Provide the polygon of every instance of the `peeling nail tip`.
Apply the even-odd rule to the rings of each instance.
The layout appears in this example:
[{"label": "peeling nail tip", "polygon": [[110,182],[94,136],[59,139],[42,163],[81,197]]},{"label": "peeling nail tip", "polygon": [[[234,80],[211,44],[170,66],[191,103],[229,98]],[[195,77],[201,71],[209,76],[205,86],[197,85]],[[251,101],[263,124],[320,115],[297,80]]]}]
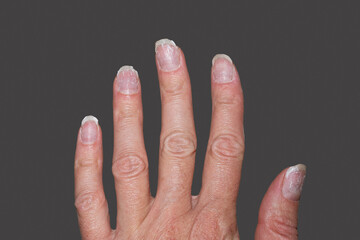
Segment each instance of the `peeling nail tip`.
[{"label": "peeling nail tip", "polygon": [[98,119],[95,117],[91,115],[87,115],[89,116],[84,117],[81,123],[81,126],[85,124],[85,123],[89,121],[94,121],[98,126]]},{"label": "peeling nail tip", "polygon": [[282,191],[284,197],[290,200],[298,201],[300,198],[304,181],[306,174],[306,166],[303,164],[298,164],[296,165],[288,168],[286,172],[283,184]]},{"label": "peeling nail tip", "polygon": [[170,72],[179,69],[180,65],[181,65],[180,56],[180,50],[172,40],[166,39],[161,39],[155,43],[155,47],[156,59],[160,70],[164,72]]},{"label": "peeling nail tip", "polygon": [[165,38],[163,39],[159,39],[161,40],[156,41],[155,46],[155,52],[156,50],[159,46],[166,45],[164,44],[169,45],[176,46],[175,42],[172,40]]},{"label": "peeling nail tip", "polygon": [[212,65],[214,65],[215,61],[220,58],[222,58],[226,59],[230,62],[233,63],[232,60],[228,55],[224,54],[217,54],[213,57],[212,61]]},{"label": "peeling nail tip", "polygon": [[299,172],[301,171],[306,173],[306,166],[303,164],[298,164],[296,165],[295,165],[289,168],[286,173],[285,177],[288,177],[291,173],[295,172]]},{"label": "peeling nail tip", "polygon": [[130,71],[135,72],[138,77],[138,72],[133,68],[134,67],[129,65],[125,65],[123,66],[118,70],[117,75],[118,75],[122,72],[126,71]]},{"label": "peeling nail tip", "polygon": [[[83,144],[87,144],[86,145],[95,143],[96,139],[98,135],[98,130],[99,128],[98,123],[98,119],[95,117],[91,115],[87,115],[82,121],[80,131],[80,140]],[[86,124],[84,124],[88,122],[90,123]]]},{"label": "peeling nail tip", "polygon": [[234,81],[234,67],[232,63],[232,61],[230,57],[224,54],[218,54],[216,55],[215,55],[212,61],[212,79],[214,82],[221,83],[228,83]]},{"label": "peeling nail tip", "polygon": [[134,66],[124,65],[119,69],[117,73],[116,80],[117,85],[116,87],[117,91],[123,94],[129,95],[134,94],[139,92],[140,86],[139,77],[138,72],[132,67]]}]

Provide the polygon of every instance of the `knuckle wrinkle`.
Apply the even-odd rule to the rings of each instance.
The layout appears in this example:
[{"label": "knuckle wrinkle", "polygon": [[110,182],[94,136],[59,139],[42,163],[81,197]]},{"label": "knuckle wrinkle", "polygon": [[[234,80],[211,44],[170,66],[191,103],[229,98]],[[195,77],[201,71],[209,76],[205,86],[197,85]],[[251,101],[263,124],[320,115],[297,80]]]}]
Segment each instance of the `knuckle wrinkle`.
[{"label": "knuckle wrinkle", "polygon": [[140,110],[133,104],[126,103],[121,106],[117,108],[116,107],[115,113],[116,121],[120,122],[125,119],[132,119],[136,118],[140,116]]},{"label": "knuckle wrinkle", "polygon": [[167,154],[181,158],[187,157],[195,153],[196,151],[196,142],[194,138],[190,135],[185,133],[179,132],[172,132],[172,133],[166,136],[163,141],[162,152],[164,152]]},{"label": "knuckle wrinkle", "polygon": [[235,159],[240,158],[244,151],[244,145],[240,143],[239,138],[234,136],[234,135],[229,134],[225,134],[219,136],[214,139],[211,145],[211,152],[216,158],[225,160],[228,159]]},{"label": "knuckle wrinkle", "polygon": [[94,210],[98,208],[105,200],[105,198],[100,194],[96,192],[90,192],[81,194],[77,197],[76,196],[75,205],[79,212]]},{"label": "knuckle wrinkle", "polygon": [[225,95],[217,96],[217,98],[215,100],[215,105],[240,105],[242,101],[240,97],[235,96],[231,94],[223,94]]},{"label": "knuckle wrinkle", "polygon": [[266,222],[267,228],[276,235],[284,237],[286,239],[293,239],[294,237],[298,236],[297,226],[291,221],[285,217],[282,216],[278,216],[274,215],[276,216],[269,217]]},{"label": "knuckle wrinkle", "polygon": [[132,156],[126,156],[119,159],[115,160],[112,166],[112,170],[114,177],[119,178],[133,178],[141,174],[147,167],[143,159],[138,156],[134,155],[130,155]]},{"label": "knuckle wrinkle", "polygon": [[88,167],[92,168],[96,168],[98,167],[99,159],[97,159],[92,157],[88,157],[86,158],[82,158],[76,159],[75,164],[75,168],[83,167],[88,168]]}]

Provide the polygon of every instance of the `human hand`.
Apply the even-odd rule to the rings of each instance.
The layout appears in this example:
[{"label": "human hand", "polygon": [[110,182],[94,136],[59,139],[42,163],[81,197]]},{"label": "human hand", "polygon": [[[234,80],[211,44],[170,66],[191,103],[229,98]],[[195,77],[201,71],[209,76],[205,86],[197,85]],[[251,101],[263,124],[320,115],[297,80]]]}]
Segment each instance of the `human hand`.
[{"label": "human hand", "polygon": [[[195,154],[197,145],[196,140],[192,106],[191,85],[183,52],[171,40],[161,40],[156,43],[156,63],[159,78],[162,109],[162,125],[160,137],[158,190],[155,198],[150,195],[148,168],[148,161],[143,138],[143,117],[141,95],[141,88],[137,72],[131,67],[125,66],[120,69],[114,81],[113,90],[114,148],[112,171],[114,176],[117,201],[117,216],[116,229],[111,229],[107,202],[105,198],[102,182],[102,133],[96,117],[86,116],[79,131],[74,163],[75,179],[75,203],[82,238],[86,240],[156,239],[239,239],[236,216],[236,206],[244,148],[243,113],[243,95],[238,73],[230,58],[225,55],[216,55],[213,60],[211,79],[212,109],[211,127],[204,167],[201,192],[196,196],[191,196],[191,187],[194,169]],[[284,170],[277,176],[269,188],[260,207],[255,239],[259,240],[272,239],[297,239],[297,214],[300,195],[306,170],[304,165],[300,164]]]}]

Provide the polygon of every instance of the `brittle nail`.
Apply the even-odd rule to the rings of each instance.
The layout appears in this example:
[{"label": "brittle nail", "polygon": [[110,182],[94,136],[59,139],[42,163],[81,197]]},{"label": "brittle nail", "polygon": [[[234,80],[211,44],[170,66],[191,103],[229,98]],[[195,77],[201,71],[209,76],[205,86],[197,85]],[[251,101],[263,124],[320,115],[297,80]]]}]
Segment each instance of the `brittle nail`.
[{"label": "brittle nail", "polygon": [[180,51],[178,47],[176,45],[174,41],[167,39],[160,39],[162,40],[158,40],[155,44],[155,47],[156,57],[159,67],[162,71],[169,72],[177,70],[180,66]]},{"label": "brittle nail", "polygon": [[282,189],[282,193],[285,198],[296,201],[300,199],[302,188],[305,179],[306,173],[306,166],[303,164],[299,164],[294,166],[288,168],[288,169],[285,175]]},{"label": "brittle nail", "polygon": [[117,74],[116,79],[118,87],[118,91],[124,94],[134,94],[138,92],[140,87],[139,77],[138,76],[138,72],[131,66],[125,65],[120,68]]}]

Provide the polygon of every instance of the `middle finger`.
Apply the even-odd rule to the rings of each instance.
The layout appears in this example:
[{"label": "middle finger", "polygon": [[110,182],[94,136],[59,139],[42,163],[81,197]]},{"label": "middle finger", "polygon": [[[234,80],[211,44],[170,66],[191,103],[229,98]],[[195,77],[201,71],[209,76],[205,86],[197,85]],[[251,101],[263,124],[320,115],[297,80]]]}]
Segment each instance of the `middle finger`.
[{"label": "middle finger", "polygon": [[[190,79],[188,73],[184,56],[180,48],[176,46],[173,41],[167,39],[163,39],[156,42],[156,63],[158,71],[162,108],[162,125],[160,137],[159,174],[158,192],[157,196],[168,203],[184,204],[184,208],[191,208],[191,187],[193,175],[196,147],[196,136],[193,115],[191,89]],[[185,201],[178,201],[185,199]]]}]

